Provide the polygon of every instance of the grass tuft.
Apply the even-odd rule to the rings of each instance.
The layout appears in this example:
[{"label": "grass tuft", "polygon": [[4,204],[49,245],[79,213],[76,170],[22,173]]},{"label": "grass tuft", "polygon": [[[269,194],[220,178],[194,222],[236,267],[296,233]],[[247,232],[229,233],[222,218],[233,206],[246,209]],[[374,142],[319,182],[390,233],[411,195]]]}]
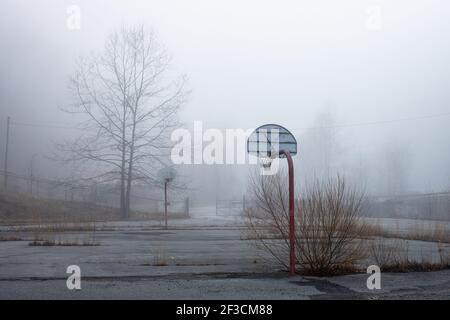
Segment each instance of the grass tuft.
[{"label": "grass tuft", "polygon": [[98,246],[101,245],[97,242],[92,241],[76,242],[65,241],[45,240],[34,240],[28,244],[30,245],[28,246]]}]

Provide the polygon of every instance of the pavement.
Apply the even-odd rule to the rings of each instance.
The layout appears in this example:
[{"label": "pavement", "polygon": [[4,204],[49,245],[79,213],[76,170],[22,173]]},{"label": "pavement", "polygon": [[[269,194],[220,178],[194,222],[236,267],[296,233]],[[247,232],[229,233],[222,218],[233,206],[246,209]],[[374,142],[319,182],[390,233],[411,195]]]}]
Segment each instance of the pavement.
[{"label": "pavement", "polygon": [[[244,230],[238,225],[215,222],[208,226],[198,226],[191,221],[188,225],[179,224],[168,230],[162,230],[157,226],[145,226],[133,223],[117,224],[116,229],[104,228],[98,231],[45,232],[30,228],[2,230],[0,236],[6,238],[17,238],[17,241],[0,241],[0,299],[240,299],[244,300],[263,299],[450,299],[450,270],[424,273],[382,273],[381,278],[381,290],[367,290],[366,282],[369,275],[365,273],[324,278],[295,276],[290,278],[285,271],[263,251],[255,247],[253,242],[245,239]],[[71,265],[78,265],[81,271],[81,290],[68,290],[66,283],[68,276],[67,267]],[[56,241],[99,244],[94,246],[29,246],[30,241],[41,238],[52,239]],[[436,250],[436,245],[432,243],[417,242],[416,246],[421,253]]]}]

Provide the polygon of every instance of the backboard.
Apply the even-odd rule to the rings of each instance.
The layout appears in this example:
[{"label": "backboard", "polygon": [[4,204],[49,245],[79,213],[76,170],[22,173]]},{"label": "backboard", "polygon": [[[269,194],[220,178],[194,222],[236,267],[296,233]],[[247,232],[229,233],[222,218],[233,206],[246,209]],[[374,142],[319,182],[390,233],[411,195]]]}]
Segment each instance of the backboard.
[{"label": "backboard", "polygon": [[173,180],[175,178],[176,174],[176,170],[172,167],[167,166],[162,168],[158,171],[158,176],[164,181],[169,182]]},{"label": "backboard", "polygon": [[278,153],[281,150],[285,150],[289,151],[291,155],[295,155],[297,152],[297,142],[293,134],[283,127],[275,124],[265,124],[255,129],[249,137],[247,141],[247,152],[262,158],[269,158],[273,155],[282,158],[286,156]]}]

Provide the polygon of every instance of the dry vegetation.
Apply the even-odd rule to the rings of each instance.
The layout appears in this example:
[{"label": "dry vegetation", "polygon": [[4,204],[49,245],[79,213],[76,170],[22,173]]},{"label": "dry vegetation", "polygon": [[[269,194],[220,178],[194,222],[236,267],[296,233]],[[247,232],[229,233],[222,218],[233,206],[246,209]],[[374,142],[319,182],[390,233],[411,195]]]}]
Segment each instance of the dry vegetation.
[{"label": "dry vegetation", "polygon": [[101,206],[90,203],[72,201],[54,200],[33,197],[26,194],[0,191],[0,219],[2,223],[19,224],[24,223],[41,224],[50,222],[55,223],[67,223],[69,222],[80,223],[96,221],[103,221],[114,220],[119,217],[119,213],[117,209]]},{"label": "dry vegetation", "polygon": [[151,250],[152,262],[144,265],[151,266],[168,266],[170,260],[167,256],[166,248],[162,245],[158,243],[154,243]]},{"label": "dry vegetation", "polygon": [[100,242],[97,240],[95,227],[86,232],[78,233],[75,234],[71,233],[65,233],[66,229],[50,229],[46,228],[38,229],[33,229],[33,237],[29,244],[31,246],[99,246]]},{"label": "dry vegetation", "polygon": [[447,248],[439,244],[438,252],[439,254],[439,261],[434,261],[423,256],[414,259],[409,256],[409,252],[408,241],[402,240],[395,240],[388,243],[386,239],[378,239],[372,241],[370,245],[370,256],[376,264],[380,267],[381,271],[390,272],[417,272],[436,271],[450,268],[450,255]]},{"label": "dry vegetation", "polygon": [[24,239],[20,237],[12,235],[6,235],[8,236],[1,235],[0,237],[0,241],[24,241]]},{"label": "dry vegetation", "polygon": [[[317,181],[311,186],[306,188],[306,193],[296,205],[296,250],[298,271],[303,274],[311,274],[323,276],[353,272],[357,270],[357,264],[365,255],[363,239],[365,235],[365,223],[360,217],[363,196],[345,184],[345,179],[338,177],[323,183]],[[289,245],[288,240],[289,221],[285,176],[284,174],[269,176],[254,176],[252,180],[252,189],[253,195],[256,200],[256,207],[246,209],[246,223],[248,227],[247,237],[257,239],[256,244],[268,252],[282,265],[287,267]]]},{"label": "dry vegetation", "polygon": [[66,240],[67,241],[61,240],[51,240],[45,239],[47,240],[34,240],[28,244],[31,246],[98,246],[101,244],[100,243],[93,240],[74,241],[70,241]]},{"label": "dry vegetation", "polygon": [[[119,209],[86,202],[58,200],[33,197],[24,193],[6,192],[0,189],[0,222],[3,224],[15,225],[28,224],[35,226],[43,231],[90,231],[98,225],[98,222],[115,221],[120,220],[120,214]],[[161,220],[164,214],[159,214],[152,212],[130,211],[130,219],[135,220],[150,220],[148,219]],[[181,215],[171,214],[170,219],[186,218],[186,215]]]},{"label": "dry vegetation", "polygon": [[[450,243],[450,231],[447,224],[415,224],[415,228],[404,230],[383,228],[380,224],[370,223],[361,216],[363,208],[363,197],[357,190],[347,185],[344,179],[339,177],[325,181],[316,181],[311,185],[303,187],[304,193],[296,203],[296,241],[297,271],[302,274],[326,276],[362,271],[370,260],[378,265],[382,270],[392,272],[427,271],[441,270],[450,267],[450,252],[445,244]],[[255,240],[255,244],[267,252],[283,266],[287,267],[289,246],[288,239],[289,221],[286,176],[282,171],[280,175],[262,176],[256,175],[252,177],[251,191],[256,204],[245,211],[247,228],[244,238]],[[422,256],[411,258],[408,253],[408,242],[402,239],[425,241],[439,244],[439,257],[438,261]]]},{"label": "dry vegetation", "polygon": [[415,240],[428,242],[445,243],[450,243],[450,228],[448,222],[441,223],[435,222],[426,223],[417,221],[413,227],[403,231],[399,230],[398,225],[395,229],[389,228],[384,228],[378,223],[366,223],[366,236],[389,238],[409,240]]}]

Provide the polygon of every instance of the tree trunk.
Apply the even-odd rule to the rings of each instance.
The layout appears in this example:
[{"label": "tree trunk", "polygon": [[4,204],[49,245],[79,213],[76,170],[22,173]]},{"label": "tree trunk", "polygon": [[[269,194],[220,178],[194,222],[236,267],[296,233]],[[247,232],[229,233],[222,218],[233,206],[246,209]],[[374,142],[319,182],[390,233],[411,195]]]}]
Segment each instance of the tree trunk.
[{"label": "tree trunk", "polygon": [[130,147],[130,156],[128,166],[127,184],[126,193],[126,211],[128,216],[130,212],[130,200],[132,183],[133,177],[132,179],[133,173],[133,169],[134,149],[135,137],[136,129],[136,114],[134,113],[132,133]]},{"label": "tree trunk", "polygon": [[121,153],[122,151],[121,168],[121,189],[120,208],[121,218],[125,220],[128,219],[128,213],[126,203],[126,187],[125,183],[126,179],[125,175],[126,165],[126,110],[124,106],[123,116],[122,131],[122,148]]},{"label": "tree trunk", "polygon": [[126,210],[125,183],[125,164],[123,160],[122,162],[123,166],[121,169],[121,188],[120,193],[121,191],[120,206],[120,210],[121,218],[123,219],[127,219],[128,217],[127,211]]}]

